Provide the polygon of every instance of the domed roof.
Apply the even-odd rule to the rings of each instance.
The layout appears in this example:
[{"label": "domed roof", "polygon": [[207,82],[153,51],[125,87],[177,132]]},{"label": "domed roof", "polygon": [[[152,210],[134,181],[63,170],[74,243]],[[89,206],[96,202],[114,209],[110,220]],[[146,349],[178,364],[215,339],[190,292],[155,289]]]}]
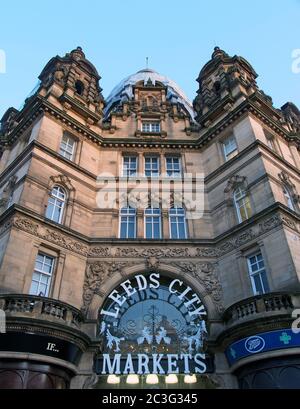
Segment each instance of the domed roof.
[{"label": "domed roof", "polygon": [[111,92],[106,100],[105,114],[106,118],[110,112],[112,107],[118,102],[129,100],[132,100],[133,96],[133,87],[137,82],[143,81],[145,85],[149,80],[155,85],[156,82],[160,82],[167,87],[167,100],[173,103],[181,103],[194,121],[195,113],[192,104],[184,93],[178,85],[174,81],[167,77],[160,74],[152,69],[146,68],[141,70],[136,73],[129,76],[121,81]]}]

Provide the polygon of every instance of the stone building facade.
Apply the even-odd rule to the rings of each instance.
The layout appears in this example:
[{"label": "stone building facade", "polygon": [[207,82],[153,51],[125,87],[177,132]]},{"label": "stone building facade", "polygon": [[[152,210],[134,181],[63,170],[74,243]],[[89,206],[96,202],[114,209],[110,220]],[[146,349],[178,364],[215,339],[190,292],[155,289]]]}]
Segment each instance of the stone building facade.
[{"label": "stone building facade", "polygon": [[[271,98],[257,87],[255,70],[244,58],[227,54],[217,47],[199,75],[197,95],[192,105],[177,84],[147,67],[123,80],[105,100],[101,92],[97,70],[79,47],[62,57],[58,56],[51,59],[40,74],[38,86],[26,100],[22,109],[8,108],[1,121],[0,204],[1,213],[0,242],[0,307],[7,331],[0,334],[0,387],[25,388],[178,387],[217,388],[300,387],[300,334],[292,331],[293,311],[300,307],[300,112],[292,102],[278,109],[274,107]],[[192,190],[201,178],[201,198],[194,201],[200,217],[191,217],[190,203],[179,204],[177,184],[187,176]],[[154,195],[144,194],[142,207],[126,202],[126,182],[131,196],[149,178],[155,182]],[[149,353],[162,353],[167,366],[146,367]],[[119,350],[131,356],[122,373],[114,360]],[[101,202],[115,190],[120,193],[108,207]],[[163,205],[164,182],[170,186],[169,205]],[[198,369],[187,367],[187,361],[198,353]],[[102,319],[105,309],[110,311],[106,321]],[[198,307],[202,312],[194,319]],[[136,363],[139,353],[143,361]]]}]

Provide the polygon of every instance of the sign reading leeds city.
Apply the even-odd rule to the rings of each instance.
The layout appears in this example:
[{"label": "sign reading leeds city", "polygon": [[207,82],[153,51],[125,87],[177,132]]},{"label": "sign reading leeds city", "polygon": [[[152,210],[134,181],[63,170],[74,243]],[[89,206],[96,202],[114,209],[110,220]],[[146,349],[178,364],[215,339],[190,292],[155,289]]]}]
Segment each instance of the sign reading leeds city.
[{"label": "sign reading leeds city", "polygon": [[121,283],[108,297],[100,312],[100,335],[102,339],[102,353],[96,361],[96,369],[98,374],[162,374],[193,373],[200,374],[213,371],[213,360],[203,352],[204,340],[207,333],[205,318],[207,314],[205,307],[196,293],[179,278],[172,279],[154,272],[148,275],[138,275]]}]

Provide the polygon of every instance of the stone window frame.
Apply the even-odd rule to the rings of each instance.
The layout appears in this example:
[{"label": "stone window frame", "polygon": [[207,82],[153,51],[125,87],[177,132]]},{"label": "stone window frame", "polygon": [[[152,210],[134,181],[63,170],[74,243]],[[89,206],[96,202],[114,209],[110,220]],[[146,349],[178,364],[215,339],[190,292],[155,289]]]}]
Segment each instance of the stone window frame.
[{"label": "stone window frame", "polygon": [[[144,209],[144,238],[148,240],[159,240],[163,238],[162,220],[163,214],[162,216],[162,211],[160,207],[152,207],[150,206]],[[152,237],[147,237],[146,231],[147,223],[147,218],[151,218],[152,220],[151,224],[152,226],[152,231],[154,228],[153,218],[158,218],[159,222],[159,237],[156,238]],[[147,214],[145,213],[150,210],[159,210],[159,214],[153,214],[155,213]]]},{"label": "stone window frame", "polygon": [[282,195],[285,196],[284,193],[284,189],[285,189],[290,197],[292,204],[294,208],[292,209],[288,204],[284,197],[284,202],[283,202],[289,209],[298,213],[299,213],[300,209],[300,196],[297,192],[296,187],[293,183],[290,177],[286,172],[282,171],[282,172],[278,174],[278,175],[282,189]]},{"label": "stone window frame", "polygon": [[[226,163],[228,162],[239,154],[239,147],[237,141],[237,139],[233,131],[232,132],[225,136],[221,139],[220,140],[222,155],[222,156],[224,163]],[[233,139],[235,143],[235,150],[230,153],[235,152],[237,153],[233,156],[228,158],[225,149],[225,142],[230,139]]]},{"label": "stone window frame", "polygon": [[[264,242],[261,240],[249,245],[247,245],[239,250],[237,256],[239,268],[240,272],[241,280],[243,287],[242,289],[244,294],[249,294],[249,298],[255,296],[251,279],[248,262],[248,258],[257,253],[261,253],[264,263],[269,290],[268,292],[272,292],[274,287],[273,278],[271,273],[271,269],[268,258],[268,255],[265,248]],[[245,276],[247,278],[245,281]]]},{"label": "stone window frame", "polygon": [[[78,142],[76,138],[74,138],[74,136],[66,132],[63,132],[60,142],[59,153],[59,155],[66,159],[71,161],[74,162],[76,155],[77,144]],[[69,154],[71,153],[62,148],[62,145],[64,138],[69,138],[67,139],[73,141],[73,145],[72,149],[71,158],[68,157],[64,154],[65,153],[67,153]],[[64,150],[64,152],[63,154],[61,150]],[[68,145],[68,140],[67,143]]]},{"label": "stone window frame", "polygon": [[[56,263],[56,258],[49,254],[43,251],[39,250],[36,256],[34,267],[32,273],[31,286],[30,284],[29,294],[31,295],[45,297],[49,297],[51,293],[52,285],[54,276],[54,272]],[[41,284],[41,278],[43,275],[48,277],[49,281],[50,282],[44,283],[42,283],[46,286],[46,290],[45,294],[40,294],[32,293],[31,290],[32,285],[34,280],[33,279],[33,275],[36,273],[40,275],[38,283]],[[38,256],[42,256],[45,260],[46,257],[50,259],[51,259],[51,270],[49,274],[48,272],[41,270],[37,270],[36,265]]]},{"label": "stone window frame", "polygon": [[[182,178],[184,173],[184,167],[183,158],[181,154],[175,153],[166,153],[165,156],[165,176],[168,178]],[[180,173],[177,175],[168,175],[167,163],[167,159],[169,159],[170,158],[175,158],[179,159]]]},{"label": "stone window frame", "polygon": [[[137,153],[133,152],[122,152],[121,167],[121,169],[120,176],[125,178],[132,177],[138,177],[139,171],[139,156]],[[136,160],[136,167],[135,174],[131,175],[125,174],[124,169],[124,160],[126,157],[133,158],[137,159]]]},{"label": "stone window frame", "polygon": [[[264,135],[266,139],[267,143],[267,146],[274,152],[278,154],[282,157],[284,157],[283,156],[278,139],[276,135],[275,135],[267,129],[265,128],[263,128]],[[273,147],[271,146],[270,145],[270,144],[274,146]]]},{"label": "stone window frame", "polygon": [[[83,141],[77,136],[66,130],[65,129],[62,133],[61,137],[59,139],[57,149],[56,149],[59,156],[61,158],[64,160],[71,162],[78,165],[80,160],[80,156],[82,148]],[[73,152],[72,159],[70,159],[64,156],[60,153],[61,146],[64,136],[68,137],[74,141],[74,147]]]},{"label": "stone window frame", "polygon": [[[161,174],[161,159],[159,153],[144,153],[143,168],[143,175],[146,177],[156,177],[156,178],[160,176]],[[158,174],[156,175],[147,176],[146,173],[146,160],[150,158],[150,159],[153,158],[157,160],[158,168]]]},{"label": "stone window frame", "polygon": [[[138,217],[137,213],[137,209],[133,208],[129,206],[123,206],[125,207],[120,207],[119,212],[119,221],[118,238],[122,240],[122,239],[127,240],[133,240],[137,238],[137,224],[138,220],[137,217]],[[129,209],[134,210],[134,215],[133,212],[130,216],[130,213],[127,212],[126,217],[134,216],[134,237],[121,237],[121,233],[122,223],[121,219],[122,217],[122,210],[124,210],[124,209],[128,210]],[[128,231],[128,226],[127,229]],[[128,221],[127,222],[128,224]]]},{"label": "stone window frame", "polygon": [[38,254],[40,253],[50,257],[54,259],[52,272],[51,281],[47,297],[50,298],[57,298],[59,292],[61,281],[65,256],[61,250],[43,243],[44,242],[37,240],[34,244],[31,253],[29,257],[30,261],[26,270],[26,278],[24,284],[24,293],[29,294],[31,286],[33,273],[34,273],[36,260]]},{"label": "stone window frame", "polygon": [[[63,214],[59,225],[62,225],[68,227],[70,226],[71,218],[75,196],[75,189],[69,178],[65,175],[59,174],[61,175],[52,176],[49,178],[49,182],[46,194],[44,200],[44,210],[43,214],[45,218],[45,216],[48,204],[48,201],[51,195],[52,191],[55,186],[59,186],[65,191],[66,195]],[[51,219],[46,219],[49,220]]]},{"label": "stone window frame", "polygon": [[[142,118],[141,121],[141,132],[143,133],[160,134],[161,132],[161,123],[160,119],[146,119]],[[149,130],[144,129],[144,125],[149,125]],[[151,128],[155,128],[158,124],[158,130],[154,130]]]},{"label": "stone window frame", "polygon": [[[247,261],[248,271],[254,296],[257,295],[262,295],[267,293],[271,291],[270,290],[268,279],[268,276],[265,264],[265,261],[262,253],[259,249],[258,251],[247,256]],[[258,255],[259,257],[260,255],[263,263],[263,268],[258,269],[256,273],[252,268],[253,266],[250,260],[251,258],[256,257],[256,261],[257,260]],[[260,278],[262,288],[263,292],[262,293],[258,293],[255,282],[254,277],[257,273],[258,274]],[[265,284],[261,274],[264,273],[265,275]],[[259,262],[255,261],[257,265]]]},{"label": "stone window frame", "polygon": [[[52,189],[49,195],[47,204],[45,212],[45,217],[50,220],[58,224],[62,224],[62,219],[63,221],[65,209],[68,196],[66,191],[61,185],[55,184]],[[58,220],[54,220],[54,216],[57,210],[58,212]],[[52,211],[51,214],[47,215],[49,207],[49,206],[53,206],[51,207]]]},{"label": "stone window frame", "polygon": [[[170,209],[168,211],[169,230],[169,239],[172,240],[186,240],[189,238],[189,234],[188,223],[186,216],[186,210],[184,206],[184,204],[182,207],[176,206],[174,206],[174,203],[171,203]],[[173,216],[175,215],[171,216],[171,210],[174,209],[183,209],[184,213],[183,215],[184,219],[184,223],[185,237],[183,238],[174,238],[172,237],[171,228],[171,217],[175,217]],[[176,214],[175,216],[177,217],[178,215]]]},{"label": "stone window frame", "polygon": [[244,189],[245,193],[248,198],[250,203],[251,213],[251,218],[255,213],[255,207],[253,199],[248,184],[247,177],[238,175],[234,175],[230,177],[224,190],[225,196],[225,202],[227,206],[228,210],[230,214],[230,218],[232,227],[239,224],[246,222],[249,218],[243,221],[240,221],[235,203],[234,193],[238,187],[242,187]]}]

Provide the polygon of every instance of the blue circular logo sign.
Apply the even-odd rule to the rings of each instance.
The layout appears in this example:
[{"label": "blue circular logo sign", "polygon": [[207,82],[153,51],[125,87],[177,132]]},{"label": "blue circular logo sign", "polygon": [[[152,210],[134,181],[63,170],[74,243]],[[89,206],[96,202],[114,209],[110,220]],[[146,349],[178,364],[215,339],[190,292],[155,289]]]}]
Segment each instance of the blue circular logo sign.
[{"label": "blue circular logo sign", "polygon": [[245,348],[249,353],[254,354],[260,352],[264,349],[265,345],[265,341],[262,337],[258,336],[252,336],[248,338],[247,338],[245,342]]}]

